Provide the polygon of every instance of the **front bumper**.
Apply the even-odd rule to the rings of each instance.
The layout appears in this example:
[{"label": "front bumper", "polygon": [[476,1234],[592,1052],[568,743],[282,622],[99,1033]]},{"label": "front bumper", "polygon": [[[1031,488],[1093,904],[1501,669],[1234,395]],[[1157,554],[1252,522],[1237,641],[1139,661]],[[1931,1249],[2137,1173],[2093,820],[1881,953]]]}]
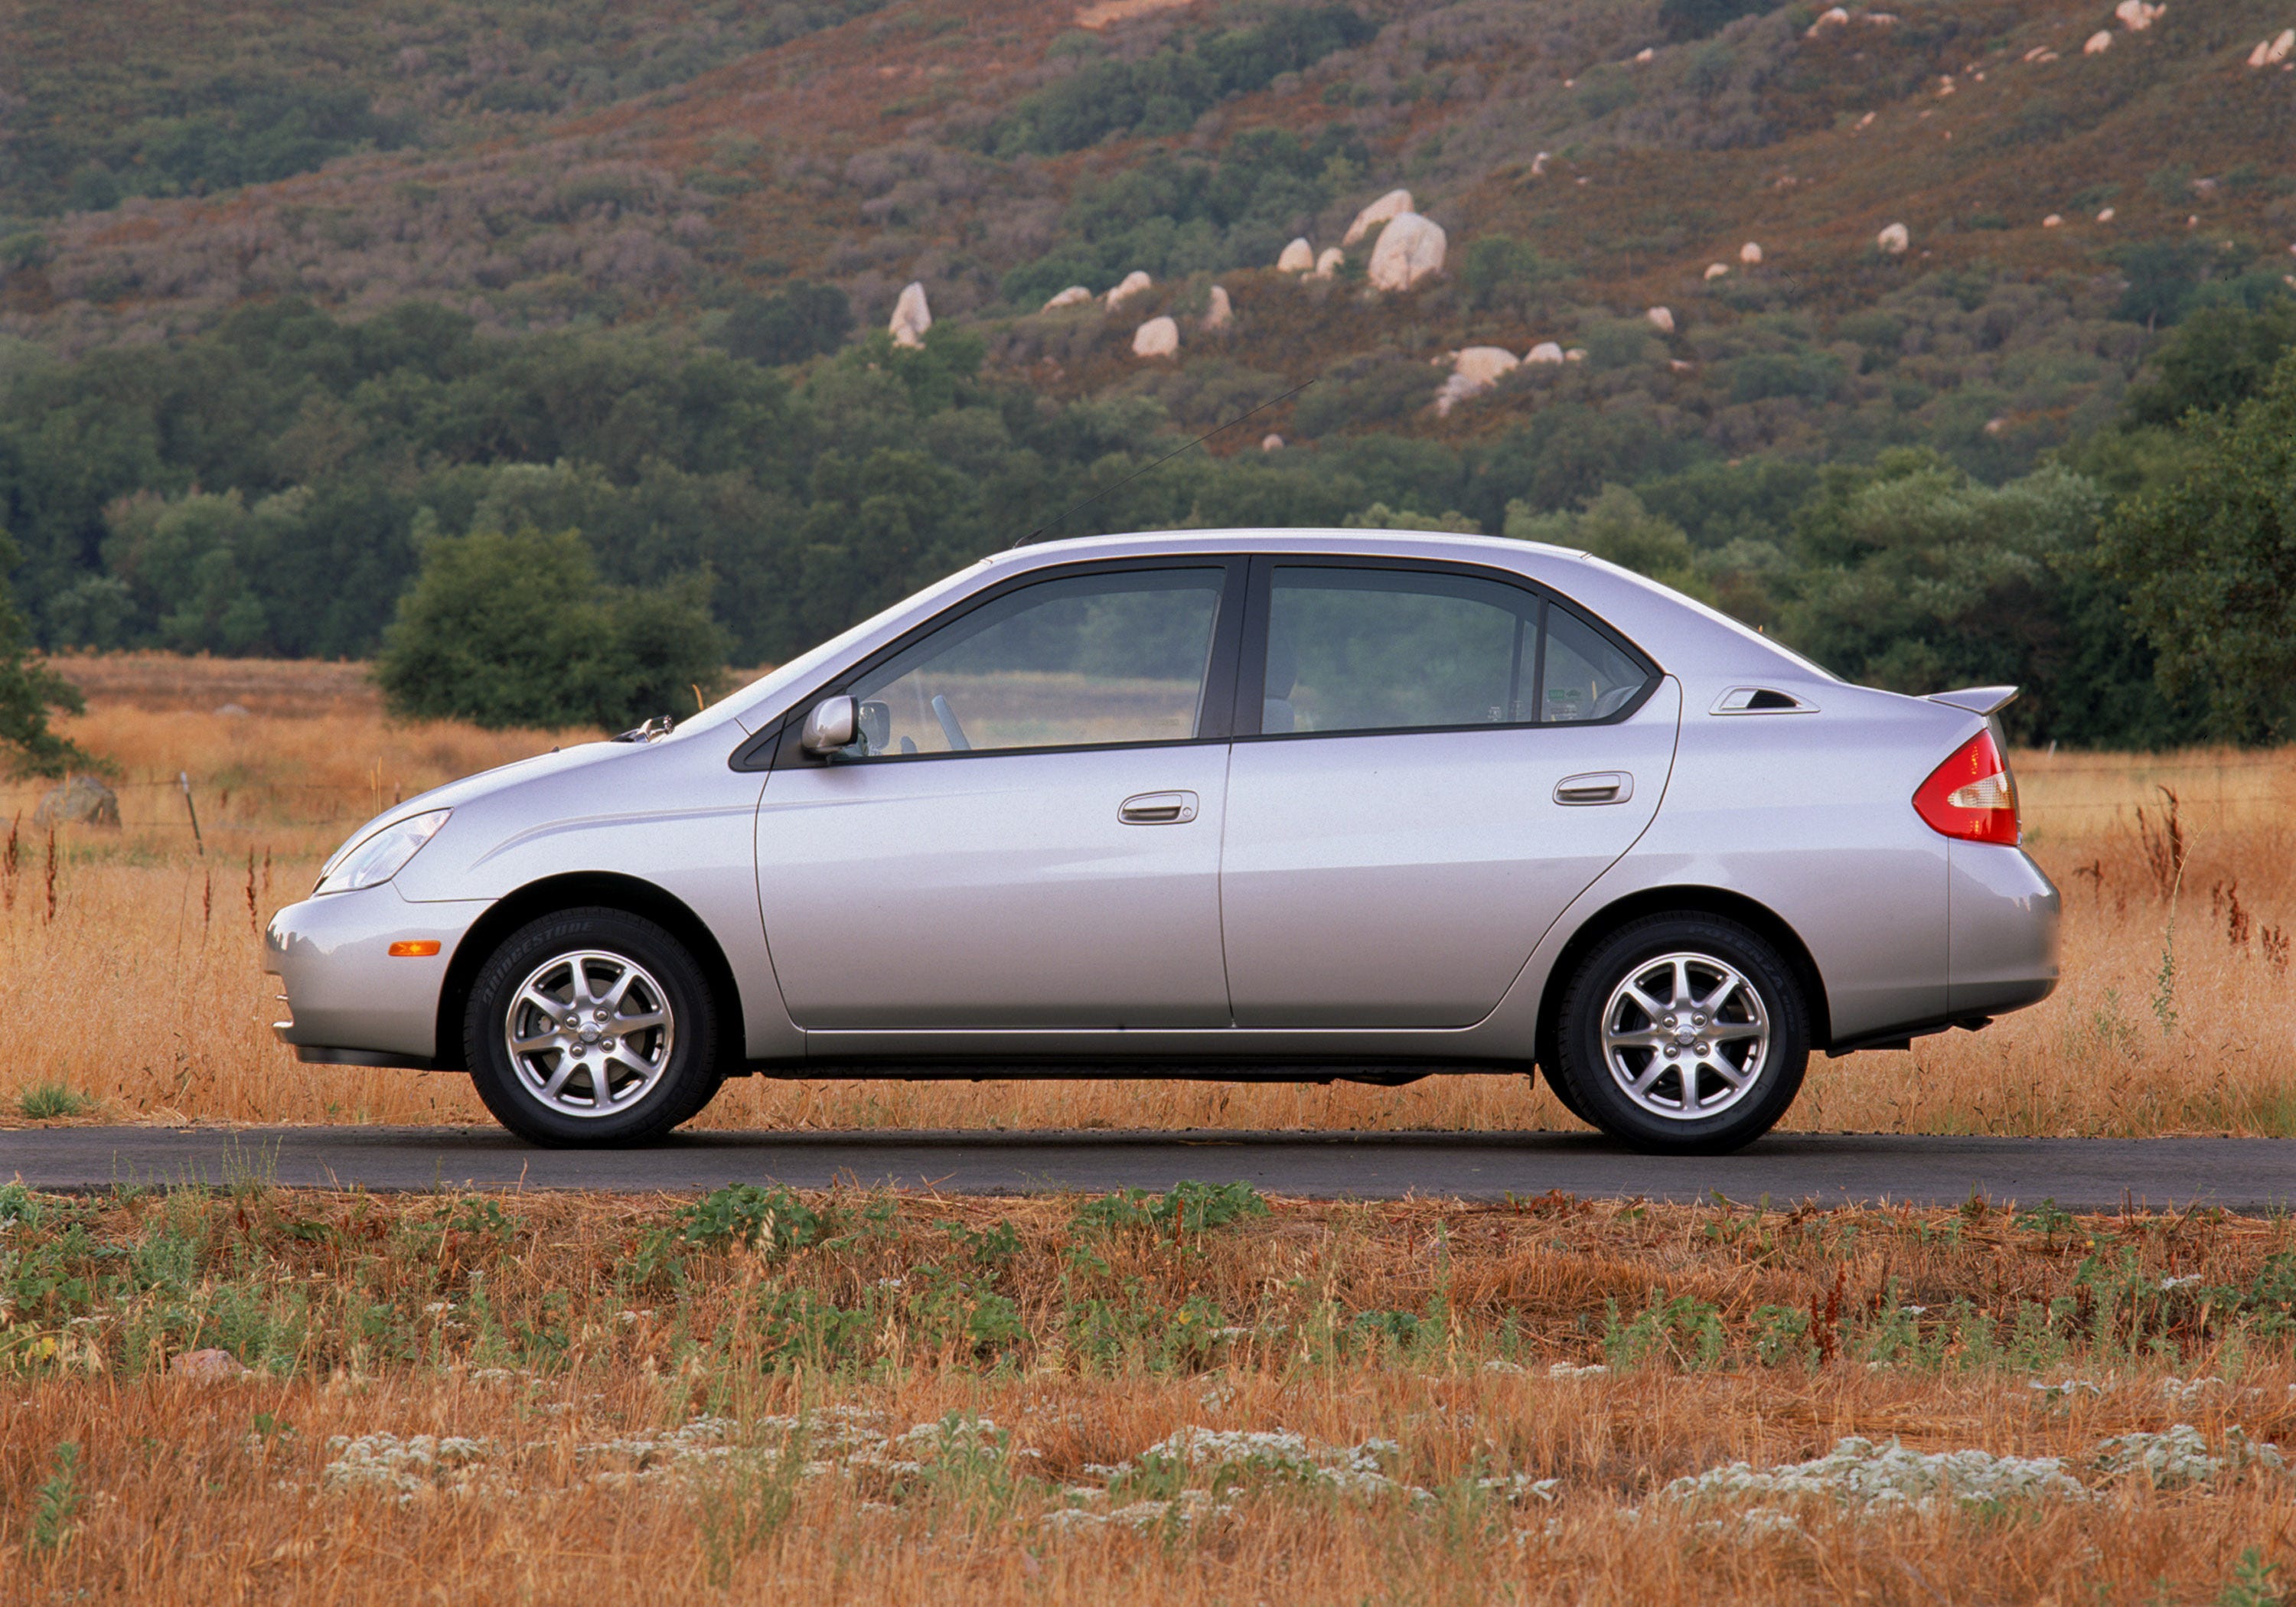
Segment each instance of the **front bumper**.
[{"label": "front bumper", "polygon": [[[377,887],[314,898],[280,910],[266,930],[265,970],[282,978],[291,1019],[275,1023],[275,1033],[306,1062],[375,1065],[428,1066],[439,1059],[438,1017],[441,992],[457,947],[491,900],[414,902],[402,898],[394,882]],[[393,956],[388,952],[393,943],[436,941],[437,953],[421,956]]]}]

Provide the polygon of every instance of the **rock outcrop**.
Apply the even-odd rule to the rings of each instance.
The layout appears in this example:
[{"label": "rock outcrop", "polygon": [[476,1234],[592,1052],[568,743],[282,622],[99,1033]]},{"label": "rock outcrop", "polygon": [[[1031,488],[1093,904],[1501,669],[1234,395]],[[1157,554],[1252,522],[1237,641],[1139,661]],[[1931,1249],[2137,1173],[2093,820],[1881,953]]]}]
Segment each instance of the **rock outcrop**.
[{"label": "rock outcrop", "polygon": [[1110,308],[1115,308],[1129,299],[1151,288],[1152,282],[1150,275],[1144,271],[1133,270],[1106,293],[1105,300]]},{"label": "rock outcrop", "polygon": [[1525,363],[1532,365],[1560,365],[1565,361],[1565,353],[1557,342],[1546,341],[1533,346],[1526,355]]},{"label": "rock outcrop", "polygon": [[117,795],[109,786],[92,775],[76,774],[44,795],[34,814],[33,824],[39,830],[63,824],[77,824],[119,829],[121,820]]},{"label": "rock outcrop", "polygon": [[1908,250],[1910,242],[1909,230],[1904,223],[1894,223],[1886,226],[1876,234],[1876,247],[1886,255],[1902,255]]},{"label": "rock outcrop", "polygon": [[2147,0],[2120,0],[2113,15],[2131,32],[2146,30],[2167,9],[2166,4],[2149,4]]},{"label": "rock outcrop", "polygon": [[1414,212],[1404,212],[1389,222],[1382,231],[1369,264],[1368,279],[1374,288],[1384,291],[1406,291],[1443,270],[1447,242],[1445,232],[1432,221]]},{"label": "rock outcrop", "polygon": [[2114,36],[2110,30],[2100,30],[2089,37],[2083,47],[2083,54],[2087,55],[2100,55],[2110,50],[2113,43]]},{"label": "rock outcrop", "polygon": [[1264,436],[1259,447],[1264,453],[1283,450],[1286,444],[1283,438],[1279,434],[1271,432]]},{"label": "rock outcrop", "polygon": [[1374,227],[1402,215],[1414,210],[1413,196],[1407,189],[1395,189],[1359,210],[1343,236],[1341,244],[1346,247],[1357,244]]},{"label": "rock outcrop", "polygon": [[1764,260],[1763,249],[1759,242],[1748,242],[1742,246],[1739,257],[1742,263],[1751,266],[1759,265]]},{"label": "rock outcrop", "polygon": [[1328,280],[1333,277],[1345,261],[1345,254],[1340,248],[1325,248],[1318,257],[1313,271],[1313,277]]},{"label": "rock outcrop", "polygon": [[1649,324],[1661,333],[1669,334],[1676,332],[1676,321],[1669,308],[1662,306],[1654,306],[1648,308],[1644,316]]},{"label": "rock outcrop", "polygon": [[1718,262],[1710,264],[1704,272],[1703,278],[1709,282],[1726,276],[1730,270],[1726,264]]},{"label": "rock outcrop", "polygon": [[1457,403],[1488,390],[1500,377],[1520,365],[1521,360],[1506,348],[1488,346],[1464,348],[1451,357],[1453,371],[1437,391],[1434,406],[1439,416],[1447,416]]},{"label": "rock outcrop", "polygon": [[1201,321],[1201,327],[1208,331],[1215,331],[1229,327],[1234,322],[1234,313],[1231,299],[1224,287],[1215,284],[1210,291],[1208,308]]},{"label": "rock outcrop", "polygon": [[1278,271],[1289,273],[1308,273],[1315,266],[1316,256],[1313,247],[1308,240],[1303,237],[1292,240],[1280,254],[1276,266]]},{"label": "rock outcrop", "polygon": [[1071,285],[1061,291],[1046,302],[1042,310],[1046,312],[1089,302],[1094,299],[1093,294],[1086,286]]},{"label": "rock outcrop", "polygon": [[1167,316],[1150,319],[1137,327],[1132,343],[1134,356],[1144,358],[1173,357],[1177,356],[1179,348],[1178,325],[1172,317]]},{"label": "rock outcrop", "polygon": [[924,288],[920,282],[911,282],[900,293],[889,324],[889,329],[895,345],[909,348],[919,348],[932,322]]}]

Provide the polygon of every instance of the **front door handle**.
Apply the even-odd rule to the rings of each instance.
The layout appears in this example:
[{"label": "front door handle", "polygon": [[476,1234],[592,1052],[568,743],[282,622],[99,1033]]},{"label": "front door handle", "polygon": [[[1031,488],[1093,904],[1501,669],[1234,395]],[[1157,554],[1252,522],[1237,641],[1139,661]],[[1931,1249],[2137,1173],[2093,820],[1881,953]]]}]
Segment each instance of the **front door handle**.
[{"label": "front door handle", "polygon": [[1119,818],[1121,823],[1134,824],[1185,824],[1196,819],[1199,809],[1199,796],[1192,791],[1171,791],[1140,794],[1126,799],[1119,807]]},{"label": "front door handle", "polygon": [[1555,803],[1569,806],[1610,804],[1628,801],[1632,797],[1632,778],[1629,774],[1611,772],[1586,774],[1565,778],[1555,785],[1553,795]]}]

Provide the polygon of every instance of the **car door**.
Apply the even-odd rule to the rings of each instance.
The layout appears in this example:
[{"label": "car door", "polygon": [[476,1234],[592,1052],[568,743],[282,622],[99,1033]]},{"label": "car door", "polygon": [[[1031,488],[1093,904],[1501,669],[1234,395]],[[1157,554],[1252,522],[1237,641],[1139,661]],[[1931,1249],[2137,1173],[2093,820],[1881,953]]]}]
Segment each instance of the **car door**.
[{"label": "car door", "polygon": [[793,1021],[807,1029],[1115,1029],[1226,1026],[1229,1010],[1220,944],[1218,875],[1234,659],[1244,586],[1244,563],[1215,558],[1053,570],[982,594],[822,691],[861,699],[861,741],[828,762],[805,757],[786,734],[762,796],[756,831],[758,890],[768,948]]},{"label": "car door", "polygon": [[1547,927],[1649,824],[1669,777],[1678,726],[1679,688],[1636,649],[1566,604],[1496,570],[1358,561],[1256,560],[1228,791],[1222,882],[1223,923],[1231,998],[1240,1027],[1460,1027],[1478,1021],[1496,1005]]}]

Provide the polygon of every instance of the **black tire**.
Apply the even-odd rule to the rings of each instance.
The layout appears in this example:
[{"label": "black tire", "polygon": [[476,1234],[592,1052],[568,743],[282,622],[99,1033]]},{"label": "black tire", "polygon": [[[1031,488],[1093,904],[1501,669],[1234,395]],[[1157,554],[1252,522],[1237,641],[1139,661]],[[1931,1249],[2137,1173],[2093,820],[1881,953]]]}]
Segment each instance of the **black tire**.
[{"label": "black tire", "polygon": [[[511,934],[486,961],[474,982],[463,1021],[466,1062],[480,1096],[502,1126],[530,1142],[555,1146],[627,1145],[658,1138],[698,1113],[722,1086],[718,1002],[704,973],[685,945],[656,922],[618,909],[586,906],[542,916]],[[521,1021],[562,1037],[576,1054],[554,1046],[514,1055],[509,1038]],[[558,1034],[555,1013],[587,1002],[578,1015],[595,1042]],[[571,1060],[554,1100],[529,1081]],[[616,983],[627,975],[619,1000],[636,1005],[619,1015],[598,1017]],[[592,1077],[602,1077],[609,1109],[600,1115],[572,1107],[597,1102]],[[624,1040],[609,1036],[616,1021],[636,1021],[659,1014],[660,1025],[624,1029]],[[568,996],[544,1015],[537,1001]],[[584,980],[578,996],[571,983],[578,963]]]},{"label": "black tire", "polygon": [[1551,1061],[1542,1061],[1536,1073],[1568,1113],[1587,1125],[1599,1127],[1600,1124],[1588,1110],[1582,1107],[1572,1092],[1569,1084],[1553,1067]]},{"label": "black tire", "polygon": [[[1552,1083],[1567,1105],[1619,1140],[1645,1152],[1702,1154],[1733,1152],[1767,1133],[1791,1106],[1806,1074],[1809,1045],[1809,1013],[1800,977],[1770,942],[1739,922],[1701,913],[1640,917],[1605,937],[1579,962],[1560,1002]],[[1720,992],[1726,972],[1734,973],[1737,986],[1723,995],[1712,1025],[1704,1013],[1652,1014],[1623,991],[1629,983],[1651,982],[1640,996],[1661,1006]],[[1616,1071],[1605,1042],[1606,1013],[1616,1013],[1619,1036],[1653,1041],[1619,1045]],[[1620,1078],[1624,1073],[1644,1087],[1639,1098]],[[1669,990],[1663,999],[1654,990],[1661,980]]]}]

